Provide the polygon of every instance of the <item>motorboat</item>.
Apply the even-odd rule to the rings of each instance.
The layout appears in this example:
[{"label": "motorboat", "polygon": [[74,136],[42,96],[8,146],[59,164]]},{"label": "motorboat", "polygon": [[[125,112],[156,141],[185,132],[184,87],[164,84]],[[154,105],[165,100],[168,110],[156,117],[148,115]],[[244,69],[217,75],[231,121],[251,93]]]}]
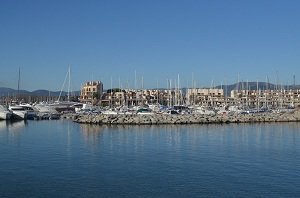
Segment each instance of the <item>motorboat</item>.
[{"label": "motorboat", "polygon": [[33,119],[37,117],[37,113],[33,107],[32,105],[28,104],[21,104],[17,106],[23,107],[27,112],[27,116],[26,119]]},{"label": "motorboat", "polygon": [[7,108],[12,112],[12,115],[13,119],[35,119],[37,117],[37,113],[34,109],[30,104],[21,104],[19,105],[11,105]]},{"label": "motorboat", "polygon": [[9,108],[8,108],[12,113],[13,120],[14,119],[27,119],[27,109],[26,111],[25,107],[19,106],[9,106]]}]

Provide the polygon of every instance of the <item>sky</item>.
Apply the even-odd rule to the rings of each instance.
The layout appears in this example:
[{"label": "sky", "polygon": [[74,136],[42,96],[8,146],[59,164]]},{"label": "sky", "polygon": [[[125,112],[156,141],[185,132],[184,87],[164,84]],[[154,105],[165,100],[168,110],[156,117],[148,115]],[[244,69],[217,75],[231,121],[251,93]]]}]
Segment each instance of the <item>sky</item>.
[{"label": "sky", "polygon": [[293,75],[296,75],[296,83],[300,85],[300,1],[293,0],[165,0],[49,0],[0,0],[0,87],[17,88],[19,67],[21,72],[20,89],[31,90],[43,89],[55,91],[61,90],[69,65],[71,69],[71,90],[79,90],[82,84],[87,81],[96,80],[102,81],[106,90],[112,87],[142,87],[146,88],[167,87],[168,80],[172,80],[173,85],[179,76],[180,87],[191,87],[193,78],[197,87],[236,83],[238,81],[264,81],[268,78],[270,82],[279,82],[283,84],[293,84]]}]

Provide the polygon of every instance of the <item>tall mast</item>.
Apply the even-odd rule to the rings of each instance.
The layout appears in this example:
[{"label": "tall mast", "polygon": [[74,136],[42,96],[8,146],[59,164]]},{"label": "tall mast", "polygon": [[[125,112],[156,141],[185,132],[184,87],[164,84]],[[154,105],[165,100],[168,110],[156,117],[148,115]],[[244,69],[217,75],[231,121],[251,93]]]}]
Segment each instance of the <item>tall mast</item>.
[{"label": "tall mast", "polygon": [[265,98],[265,102],[266,104],[265,103],[267,110],[268,108],[268,102],[269,88],[269,80],[267,75],[266,77],[266,88],[265,95],[266,93]]},{"label": "tall mast", "polygon": [[174,101],[173,106],[176,105],[177,105],[177,82],[175,77],[174,84]]},{"label": "tall mast", "polygon": [[135,106],[137,106],[137,82],[136,71],[136,69],[134,74],[135,76],[135,80],[134,84],[135,88]]},{"label": "tall mast", "polygon": [[112,106],[112,92],[113,94],[112,82],[112,76],[110,81],[111,81],[110,83],[111,85],[110,100],[110,109]]},{"label": "tall mast", "polygon": [[159,97],[158,84],[158,79],[157,81],[157,101],[156,103],[158,106],[159,102]]},{"label": "tall mast", "polygon": [[168,86],[169,86],[168,90],[169,88],[169,106],[168,104],[169,108],[172,104],[172,99],[173,101],[172,97],[173,99],[172,94],[172,89],[171,84],[172,86],[172,81],[170,78],[168,82],[169,82]]},{"label": "tall mast", "polygon": [[18,76],[18,80],[17,93],[17,100],[19,98],[20,84],[20,68],[19,66]]},{"label": "tall mast", "polygon": [[194,105],[195,96],[194,98],[195,93],[194,80],[194,74],[192,71],[192,100],[191,105]]},{"label": "tall mast", "polygon": [[142,75],[141,80],[141,98],[142,96],[141,101],[143,106],[144,104],[144,99],[143,97],[144,93],[143,95],[144,89],[144,80]]},{"label": "tall mast", "polygon": [[170,102],[170,95],[169,91],[170,93],[169,86],[169,79],[167,79],[167,94],[168,100],[167,105],[169,108],[170,104],[169,106]]},{"label": "tall mast", "polygon": [[257,82],[257,88],[256,92],[257,102],[257,112],[259,109],[259,97],[258,92],[259,88],[258,83],[258,79]]},{"label": "tall mast", "polygon": [[[115,89],[116,93],[120,92],[118,93],[122,92],[119,90],[121,90],[120,86],[121,87],[120,77],[119,75],[118,79],[117,83],[118,81],[118,86],[117,87],[119,88]],[[118,105],[121,106],[121,97],[118,96],[117,95],[115,100],[118,101]],[[115,103],[116,105],[116,102]]]},{"label": "tall mast", "polygon": [[178,83],[177,88],[178,92],[177,105],[180,105],[181,104],[181,100],[180,87],[180,80],[179,75],[178,73],[178,76],[177,85]]},{"label": "tall mast", "polygon": [[296,84],[295,79],[295,75],[293,75],[293,90],[296,90]]},{"label": "tall mast", "polygon": [[225,104],[227,107],[227,80],[225,76]]},{"label": "tall mast", "polygon": [[246,105],[248,109],[250,105],[249,102],[248,95],[249,97],[249,92],[251,92],[249,89],[249,82],[247,78],[246,89]]},{"label": "tall mast", "polygon": [[[65,86],[65,84],[69,74],[70,68],[69,69],[66,75],[61,89],[60,92],[58,99],[59,102],[60,100],[60,98],[63,90]],[[69,81],[70,81],[70,80],[69,79]],[[69,97],[69,94],[68,95]]]},{"label": "tall mast", "polygon": [[68,85],[68,101],[70,101],[70,91],[71,81],[71,77],[70,73],[71,73],[70,65],[69,64],[68,72],[68,76],[69,80]]}]

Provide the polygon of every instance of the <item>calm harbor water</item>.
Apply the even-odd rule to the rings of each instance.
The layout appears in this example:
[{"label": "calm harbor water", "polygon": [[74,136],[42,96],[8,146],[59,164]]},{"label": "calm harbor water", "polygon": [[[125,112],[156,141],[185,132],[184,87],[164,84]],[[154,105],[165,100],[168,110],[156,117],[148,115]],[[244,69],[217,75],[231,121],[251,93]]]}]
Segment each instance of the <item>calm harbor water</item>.
[{"label": "calm harbor water", "polygon": [[68,121],[61,120],[57,121],[0,122],[0,197],[300,197],[300,123],[248,124],[172,126],[111,126],[81,125]]}]

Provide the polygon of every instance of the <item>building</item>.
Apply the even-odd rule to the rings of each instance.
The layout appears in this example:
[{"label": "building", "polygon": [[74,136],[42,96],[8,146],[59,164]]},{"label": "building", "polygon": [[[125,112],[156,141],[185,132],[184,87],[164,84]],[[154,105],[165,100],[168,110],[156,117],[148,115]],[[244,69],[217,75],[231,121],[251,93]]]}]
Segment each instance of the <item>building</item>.
[{"label": "building", "polygon": [[274,109],[281,108],[285,108],[299,106],[300,104],[300,90],[296,90],[288,89],[290,90],[281,89],[279,90],[232,90],[231,93],[231,97],[234,101],[234,105],[245,106],[252,108],[270,108]]},{"label": "building", "polygon": [[89,103],[93,104],[97,102],[101,97],[103,93],[103,83],[100,81],[91,81],[87,82],[82,86],[81,91],[80,98],[80,102],[85,103]]},{"label": "building", "polygon": [[224,91],[223,89],[207,88],[189,88],[188,90],[187,88],[186,95],[187,103],[190,105],[209,106],[217,106],[221,105],[225,103]]}]

